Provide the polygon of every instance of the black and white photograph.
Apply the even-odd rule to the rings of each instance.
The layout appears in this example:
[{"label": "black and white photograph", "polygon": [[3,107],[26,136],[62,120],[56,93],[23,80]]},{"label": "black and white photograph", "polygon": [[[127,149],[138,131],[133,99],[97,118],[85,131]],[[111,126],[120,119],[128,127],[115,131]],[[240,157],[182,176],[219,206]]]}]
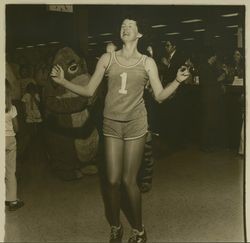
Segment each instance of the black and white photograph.
[{"label": "black and white photograph", "polygon": [[2,28],[4,83],[2,87],[5,104],[5,139],[3,137],[2,174],[2,242],[57,242],[108,243],[227,242],[248,242],[248,219],[247,128],[247,57],[247,27],[248,5],[242,1],[223,2],[219,1],[187,1],[145,2],[131,1],[92,3],[88,1],[69,2],[7,1],[3,4]]}]

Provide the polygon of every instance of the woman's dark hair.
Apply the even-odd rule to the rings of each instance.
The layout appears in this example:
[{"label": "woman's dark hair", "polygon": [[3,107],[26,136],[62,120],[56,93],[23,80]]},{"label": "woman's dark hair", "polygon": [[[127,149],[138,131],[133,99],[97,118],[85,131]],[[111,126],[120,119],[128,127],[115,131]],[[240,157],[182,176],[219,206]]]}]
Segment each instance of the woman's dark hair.
[{"label": "woman's dark hair", "polygon": [[[149,24],[148,24],[146,19],[140,12],[133,9],[128,9],[130,10],[125,9],[127,10],[124,10],[121,16],[116,29],[116,36],[117,36],[114,41],[118,48],[121,48],[122,46],[122,42],[120,39],[120,29],[123,22],[126,19],[132,20],[136,22],[138,30],[139,33],[142,34],[142,38],[141,36],[139,43],[138,41],[138,50],[143,53],[145,54],[146,52],[147,47],[151,41],[149,37]],[[118,37],[119,35],[119,39]]]},{"label": "woman's dark hair", "polygon": [[126,19],[132,20],[136,22],[139,33],[141,33],[143,35],[147,34],[147,27],[146,20],[141,14],[136,12],[137,11],[130,10],[132,11],[128,11],[123,13],[121,18],[119,22],[119,26],[121,26],[122,22]]}]

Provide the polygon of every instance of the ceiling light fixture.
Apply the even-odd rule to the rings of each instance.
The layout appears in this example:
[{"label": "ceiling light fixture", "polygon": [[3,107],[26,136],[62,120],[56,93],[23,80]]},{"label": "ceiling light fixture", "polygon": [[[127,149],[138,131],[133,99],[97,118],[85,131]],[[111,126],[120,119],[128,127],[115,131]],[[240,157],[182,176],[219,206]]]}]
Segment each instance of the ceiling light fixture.
[{"label": "ceiling light fixture", "polygon": [[159,28],[166,27],[168,25],[159,24],[157,25],[153,25],[150,27],[155,28]]},{"label": "ceiling light fixture", "polygon": [[46,46],[46,44],[37,44],[37,46]]},{"label": "ceiling light fixture", "polygon": [[182,39],[185,41],[196,40],[193,38],[184,38],[186,39]]},{"label": "ceiling light fixture", "polygon": [[28,46],[25,47],[27,48],[33,48],[35,46],[30,45]]},{"label": "ceiling light fixture", "polygon": [[238,25],[231,25],[229,26],[225,26],[228,28],[238,28]]},{"label": "ceiling light fixture", "polygon": [[55,41],[51,41],[53,42],[49,42],[49,44],[59,44],[61,42]]},{"label": "ceiling light fixture", "polygon": [[181,33],[178,32],[168,32],[170,33],[165,33],[165,35],[177,35]]},{"label": "ceiling light fixture", "polygon": [[19,47],[15,48],[18,50],[25,49],[23,47]]},{"label": "ceiling light fixture", "polygon": [[197,29],[192,31],[196,32],[204,32],[206,30],[204,29]]},{"label": "ceiling light fixture", "polygon": [[203,20],[201,19],[189,19],[191,20],[186,20],[180,22],[182,23],[191,23],[200,22]]},{"label": "ceiling light fixture", "polygon": [[222,17],[231,17],[238,16],[240,14],[238,13],[232,13],[228,14],[224,14],[220,16]]},{"label": "ceiling light fixture", "polygon": [[100,36],[109,36],[113,34],[111,33],[104,33],[100,34]]},{"label": "ceiling light fixture", "polygon": [[97,43],[89,43],[89,45],[97,45]]}]

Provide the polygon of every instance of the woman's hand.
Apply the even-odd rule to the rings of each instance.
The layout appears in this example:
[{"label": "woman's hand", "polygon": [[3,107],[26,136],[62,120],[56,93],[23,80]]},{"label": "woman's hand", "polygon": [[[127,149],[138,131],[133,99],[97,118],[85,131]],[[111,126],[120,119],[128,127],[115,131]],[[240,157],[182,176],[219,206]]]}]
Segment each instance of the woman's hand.
[{"label": "woman's hand", "polygon": [[61,84],[63,83],[64,79],[64,72],[61,66],[59,65],[55,65],[52,69],[51,73],[50,74],[51,77],[56,83]]},{"label": "woman's hand", "polygon": [[190,74],[189,70],[187,66],[181,66],[178,70],[176,78],[179,82],[182,82],[186,80],[190,75]]}]

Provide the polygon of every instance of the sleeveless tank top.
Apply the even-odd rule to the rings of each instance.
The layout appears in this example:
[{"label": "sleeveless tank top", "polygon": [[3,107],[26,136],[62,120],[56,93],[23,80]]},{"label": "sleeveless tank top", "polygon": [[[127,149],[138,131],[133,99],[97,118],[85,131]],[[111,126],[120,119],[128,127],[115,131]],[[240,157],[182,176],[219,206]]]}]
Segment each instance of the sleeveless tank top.
[{"label": "sleeveless tank top", "polygon": [[148,80],[148,75],[145,69],[145,60],[147,56],[143,55],[137,63],[133,65],[127,66],[123,65],[119,63],[116,57],[116,53],[113,52],[108,66],[106,70],[106,74],[108,81],[108,90],[105,101],[104,117],[115,120],[122,121],[127,121],[135,119],[147,115],[143,97],[144,88]]}]

